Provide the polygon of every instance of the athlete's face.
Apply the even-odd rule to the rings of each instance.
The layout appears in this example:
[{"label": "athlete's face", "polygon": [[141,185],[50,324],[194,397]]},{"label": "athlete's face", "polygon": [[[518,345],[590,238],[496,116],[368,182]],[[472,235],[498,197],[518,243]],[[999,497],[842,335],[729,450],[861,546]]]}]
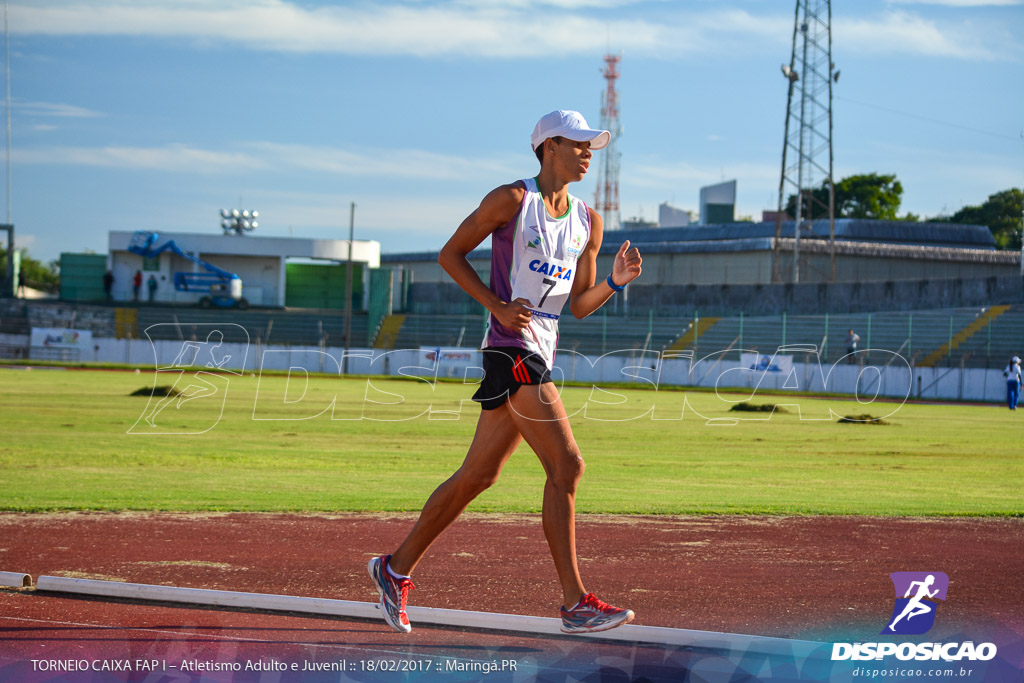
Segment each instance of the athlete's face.
[{"label": "athlete's face", "polygon": [[559,168],[563,170],[572,181],[579,181],[584,177],[589,167],[593,154],[590,148],[590,141],[579,142],[563,138],[551,139],[554,159]]}]

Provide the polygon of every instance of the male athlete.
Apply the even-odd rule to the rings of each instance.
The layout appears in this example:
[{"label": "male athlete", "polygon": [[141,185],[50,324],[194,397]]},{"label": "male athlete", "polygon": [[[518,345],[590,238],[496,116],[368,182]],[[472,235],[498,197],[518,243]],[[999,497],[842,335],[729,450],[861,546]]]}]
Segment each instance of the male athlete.
[{"label": "male athlete", "polygon": [[[590,129],[582,115],[574,111],[555,111],[539,119],[530,139],[542,169],[536,177],[495,188],[460,226],[443,248],[438,261],[454,281],[490,312],[483,344],[484,379],[473,398],[483,407],[471,446],[461,467],[430,496],[412,530],[394,554],[371,559],[368,569],[379,593],[380,607],[387,623],[401,633],[412,630],[406,612],[407,592],[414,587],[409,576],[435,539],[460,516],[469,503],[496,481],[504,464],[523,440],[535,451],[546,472],[541,521],[563,592],[562,631],[569,633],[603,631],[632,621],[634,612],[608,605],[585,589],[578,568],[575,542],[574,501],[584,464],[558,393],[550,378],[557,337],[557,321],[566,299],[577,319],[590,315],[641,273],[641,254],[626,241],[615,256],[612,272],[595,283],[597,258],[603,235],[602,217],[567,192],[569,183],[583,180],[594,151],[608,145],[610,132]],[[466,258],[489,235],[493,243],[490,286],[485,285]]]}]

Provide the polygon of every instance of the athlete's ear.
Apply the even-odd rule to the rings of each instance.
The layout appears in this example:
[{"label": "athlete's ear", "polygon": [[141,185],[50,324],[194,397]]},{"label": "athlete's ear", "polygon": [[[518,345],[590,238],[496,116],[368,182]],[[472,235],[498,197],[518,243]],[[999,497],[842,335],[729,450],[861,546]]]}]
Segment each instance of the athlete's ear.
[{"label": "athlete's ear", "polygon": [[551,147],[547,147],[553,155],[555,151],[555,145],[562,142],[565,139],[560,136],[555,136],[545,140],[544,145],[546,146],[550,143]]}]

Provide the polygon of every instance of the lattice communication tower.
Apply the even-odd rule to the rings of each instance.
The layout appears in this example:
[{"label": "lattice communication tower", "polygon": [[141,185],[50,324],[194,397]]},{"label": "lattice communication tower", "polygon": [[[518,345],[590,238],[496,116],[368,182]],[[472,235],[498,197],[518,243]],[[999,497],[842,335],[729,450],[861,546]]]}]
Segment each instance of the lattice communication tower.
[{"label": "lattice communication tower", "polygon": [[619,117],[618,101],[615,83],[619,76],[618,65],[621,60],[621,55],[606,54],[604,58],[605,66],[602,71],[607,83],[602,99],[600,128],[610,132],[610,142],[604,150],[598,172],[597,187],[595,195],[595,209],[602,217],[605,230],[617,230],[621,227],[619,203],[619,186],[620,156],[617,150],[617,140],[621,133],[622,129]]},{"label": "lattice communication tower", "polygon": [[800,246],[801,232],[810,229],[810,220],[828,217],[830,229],[830,281],[835,279],[833,153],[832,138],[832,85],[839,77],[831,58],[831,0],[797,0],[796,5],[790,64],[782,64],[782,72],[789,82],[773,261],[773,281],[782,282],[780,259],[782,247],[781,226],[789,195],[796,196],[794,222],[792,283],[800,282]]}]

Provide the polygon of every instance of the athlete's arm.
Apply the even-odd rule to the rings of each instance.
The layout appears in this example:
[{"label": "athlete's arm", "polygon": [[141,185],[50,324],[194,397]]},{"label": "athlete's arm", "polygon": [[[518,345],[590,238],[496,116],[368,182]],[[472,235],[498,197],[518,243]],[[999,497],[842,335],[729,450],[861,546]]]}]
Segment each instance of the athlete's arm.
[{"label": "athlete's arm", "polygon": [[[603,239],[603,221],[596,212],[588,208],[591,222],[590,240],[577,262],[577,269],[571,292],[570,309],[576,318],[582,319],[596,311],[616,293],[607,283],[605,277],[597,277],[596,262]],[[619,286],[625,285],[640,276],[642,261],[638,249],[630,247],[627,239],[619,249],[613,262],[612,279]]]},{"label": "athlete's arm", "polygon": [[904,597],[905,598],[909,597],[915,586],[924,586],[923,582],[915,581],[910,583]]},{"label": "athlete's arm", "polygon": [[519,299],[512,302],[504,302],[484,283],[468,261],[467,255],[496,230],[504,226],[515,217],[521,205],[525,191],[521,184],[515,183],[498,187],[487,195],[476,210],[465,219],[441,250],[438,262],[459,286],[494,315],[503,326],[515,330],[524,330],[530,321],[532,313],[526,306],[529,302]]}]

